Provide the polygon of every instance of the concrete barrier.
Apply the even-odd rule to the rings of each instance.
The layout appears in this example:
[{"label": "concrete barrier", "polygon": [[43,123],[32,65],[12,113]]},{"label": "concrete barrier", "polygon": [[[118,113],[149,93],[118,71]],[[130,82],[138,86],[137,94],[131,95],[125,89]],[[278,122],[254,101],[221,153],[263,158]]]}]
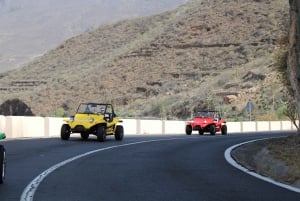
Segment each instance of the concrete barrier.
[{"label": "concrete barrier", "polygon": [[[4,132],[8,138],[28,138],[51,137],[60,137],[60,132],[61,126],[66,118],[42,117],[35,117],[13,116],[0,116],[0,132]],[[123,119],[123,123],[124,129],[125,134],[136,134],[140,135],[155,134],[185,134],[185,121],[157,120],[129,119]],[[243,122],[227,122],[228,134],[241,133],[247,132],[270,131],[287,131],[296,130],[295,126],[289,121],[247,121]]]}]

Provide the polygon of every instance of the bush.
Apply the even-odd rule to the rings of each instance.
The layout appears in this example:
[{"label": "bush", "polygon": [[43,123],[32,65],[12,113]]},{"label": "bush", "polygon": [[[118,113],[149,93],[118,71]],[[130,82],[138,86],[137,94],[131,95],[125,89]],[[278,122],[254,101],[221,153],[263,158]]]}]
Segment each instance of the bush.
[{"label": "bush", "polygon": [[65,117],[67,113],[66,112],[64,109],[65,108],[58,108],[55,112],[54,110],[53,116],[58,117]]}]

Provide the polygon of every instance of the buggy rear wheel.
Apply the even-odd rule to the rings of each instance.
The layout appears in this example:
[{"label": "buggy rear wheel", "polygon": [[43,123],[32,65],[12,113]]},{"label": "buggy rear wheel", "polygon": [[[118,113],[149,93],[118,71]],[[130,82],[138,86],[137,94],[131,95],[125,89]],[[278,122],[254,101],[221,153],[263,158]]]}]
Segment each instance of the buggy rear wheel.
[{"label": "buggy rear wheel", "polygon": [[71,132],[71,129],[69,125],[67,124],[63,124],[61,128],[61,139],[64,140],[69,140]]},{"label": "buggy rear wheel", "polygon": [[100,125],[101,126],[98,126],[96,133],[97,138],[99,142],[104,142],[106,139],[106,131],[105,127]]},{"label": "buggy rear wheel", "polygon": [[191,135],[192,133],[192,126],[191,125],[187,125],[185,131],[186,131],[186,135]]},{"label": "buggy rear wheel", "polygon": [[89,133],[85,132],[82,132],[81,135],[81,139],[83,140],[87,140],[89,137]]},{"label": "buggy rear wheel", "polygon": [[115,136],[115,140],[120,141],[123,139],[124,134],[124,130],[123,126],[119,125],[116,126]]},{"label": "buggy rear wheel", "polygon": [[211,135],[215,135],[216,133],[216,129],[215,125],[211,125],[209,128],[210,132]]},{"label": "buggy rear wheel", "polygon": [[227,135],[227,126],[225,125],[224,124],[221,128],[221,134],[223,135]]}]

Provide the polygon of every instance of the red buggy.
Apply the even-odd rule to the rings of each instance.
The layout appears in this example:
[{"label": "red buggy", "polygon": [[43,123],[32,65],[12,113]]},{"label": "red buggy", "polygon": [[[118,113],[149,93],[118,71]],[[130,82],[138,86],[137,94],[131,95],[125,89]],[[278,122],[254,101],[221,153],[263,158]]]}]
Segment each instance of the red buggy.
[{"label": "red buggy", "polygon": [[194,131],[198,131],[199,135],[203,135],[205,132],[209,132],[211,135],[215,135],[216,133],[221,131],[222,136],[223,135],[227,135],[227,130],[226,121],[221,118],[221,116],[220,112],[214,111],[201,111],[196,113],[193,120],[188,122],[187,122],[185,130],[187,135],[191,135],[193,130]]}]

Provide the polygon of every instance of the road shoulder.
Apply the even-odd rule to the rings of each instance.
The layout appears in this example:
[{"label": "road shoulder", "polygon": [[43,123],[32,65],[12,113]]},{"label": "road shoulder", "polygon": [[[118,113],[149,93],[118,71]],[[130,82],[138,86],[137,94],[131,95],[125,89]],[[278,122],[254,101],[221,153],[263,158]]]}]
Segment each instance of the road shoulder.
[{"label": "road shoulder", "polygon": [[300,179],[290,182],[286,182],[287,178],[291,178],[294,171],[282,161],[279,160],[273,157],[269,150],[268,151],[267,145],[270,141],[266,139],[263,140],[258,140],[250,141],[233,146],[229,148],[225,152],[225,157],[228,162],[232,165],[241,170],[249,174],[258,178],[274,184],[288,189],[296,192],[300,193]]}]

